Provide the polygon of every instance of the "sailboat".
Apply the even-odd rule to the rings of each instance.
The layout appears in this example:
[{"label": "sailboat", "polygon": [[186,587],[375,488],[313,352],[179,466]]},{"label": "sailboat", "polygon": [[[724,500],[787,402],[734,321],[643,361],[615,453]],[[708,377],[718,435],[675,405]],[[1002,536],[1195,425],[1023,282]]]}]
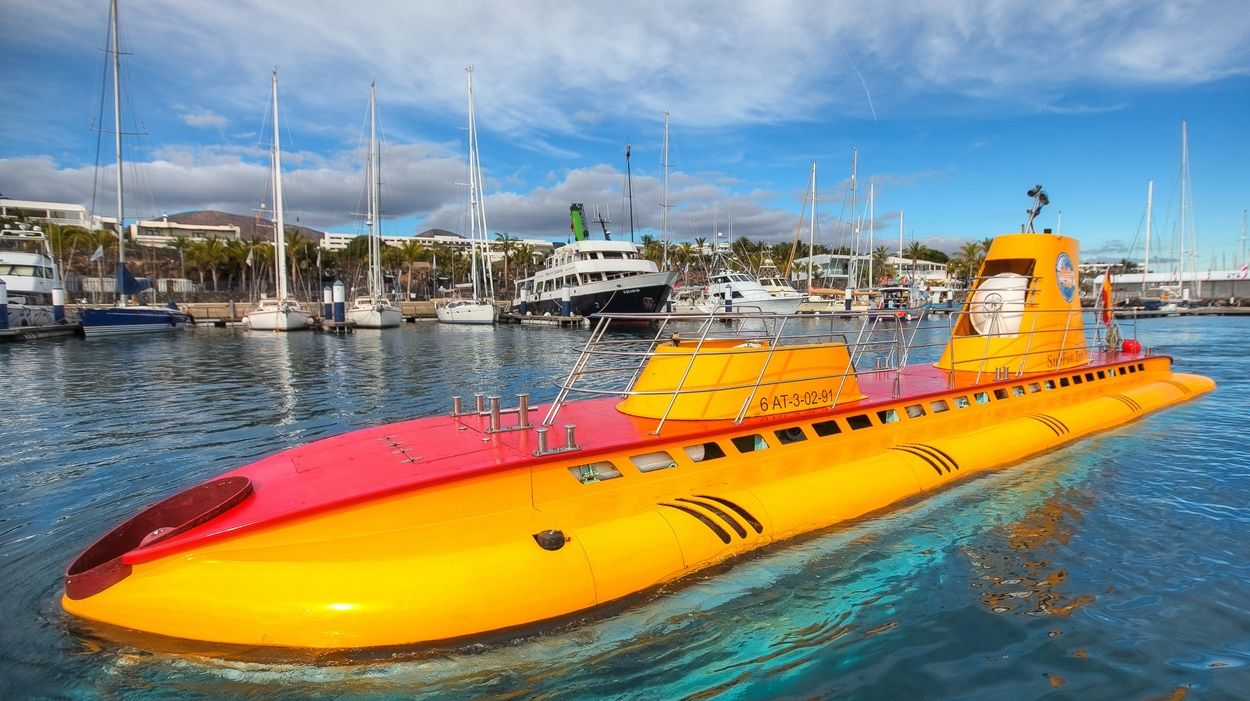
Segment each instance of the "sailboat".
[{"label": "sailboat", "polygon": [[272,173],[274,202],[273,213],[277,294],[275,298],[261,298],[254,309],[244,315],[242,324],[254,330],[292,331],[308,328],[312,321],[312,314],[289,295],[287,287],[283,209],[283,199],[281,185],[281,165],[278,104],[278,79],[276,69],[272,75],[272,102],[274,139],[272,154]]},{"label": "sailboat", "polygon": [[474,296],[470,299],[457,299],[438,305],[435,310],[437,319],[440,323],[459,324],[488,325],[494,323],[497,311],[493,303],[493,287],[489,273],[490,259],[488,249],[486,220],[475,118],[472,82],[472,66],[466,68],[468,100],[468,135],[469,197],[471,272]]},{"label": "sailboat", "polygon": [[371,83],[370,96],[370,135],[369,160],[367,169],[369,210],[368,215],[369,239],[369,264],[368,295],[355,298],[351,309],[346,312],[347,320],[359,328],[390,328],[399,326],[402,320],[401,310],[385,296],[381,264],[381,238],[379,229],[380,167],[380,156],[376,134],[375,89]]},{"label": "sailboat", "polygon": [[138,282],[125,266],[125,239],[122,135],[120,107],[120,50],[118,42],[118,1],[112,0],[110,7],[110,48],[113,79],[115,156],[116,164],[116,199],[118,235],[117,303],[115,307],[85,310],[80,318],[85,337],[90,337],[181,330],[191,321],[190,315],[171,307],[127,305],[127,296],[144,291],[148,287]]}]

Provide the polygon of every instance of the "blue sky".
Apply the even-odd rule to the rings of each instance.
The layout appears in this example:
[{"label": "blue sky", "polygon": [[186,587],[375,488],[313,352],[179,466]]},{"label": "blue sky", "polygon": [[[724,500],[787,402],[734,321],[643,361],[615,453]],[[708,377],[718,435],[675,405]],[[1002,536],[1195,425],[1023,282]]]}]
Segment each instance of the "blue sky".
[{"label": "blue sky", "polygon": [[[670,236],[678,241],[724,233],[776,241],[792,238],[813,159],[818,167],[819,239],[829,245],[844,245],[851,149],[859,147],[859,207],[871,181],[877,189],[877,235],[897,246],[899,211],[905,212],[906,237],[942,249],[1020,228],[1032,184],[1044,183],[1053,203],[1037,222],[1082,238],[1086,260],[1139,254],[1147,181],[1155,179],[1156,256],[1164,257],[1177,217],[1181,119],[1188,120],[1193,203],[1200,268],[1240,260],[1242,213],[1250,204],[1250,16],[1243,0],[992,2],[597,2],[327,2],[122,0],[128,129],[148,134],[128,141],[128,219],[209,207],[247,215],[268,197],[267,113],[270,71],[280,71],[287,218],[322,230],[360,231],[364,184],[362,142],[369,82],[376,79],[384,145],[385,233],[407,234],[433,227],[464,229],[465,66],[472,64],[490,228],[523,236],[564,239],[571,201],[608,207],[615,231],[627,233],[623,147],[631,142],[635,220],[638,233],[659,233],[663,111],[670,111]],[[13,198],[91,203],[107,16],[105,0],[5,0],[6,42],[0,46],[0,193]],[[96,208],[112,216],[111,199],[104,193]]]}]

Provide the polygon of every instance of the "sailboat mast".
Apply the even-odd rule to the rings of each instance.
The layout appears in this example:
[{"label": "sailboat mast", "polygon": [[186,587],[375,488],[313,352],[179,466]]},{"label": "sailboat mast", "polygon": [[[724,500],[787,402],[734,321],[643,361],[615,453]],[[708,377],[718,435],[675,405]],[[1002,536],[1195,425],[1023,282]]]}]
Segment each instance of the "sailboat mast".
[{"label": "sailboat mast", "polygon": [[634,205],[632,191],[631,151],[631,146],[627,143],[625,151],[625,157],[627,168],[627,188],[630,217],[630,239],[631,245],[635,240]]},{"label": "sailboat mast", "polygon": [[668,153],[669,135],[669,122],[670,116],[669,112],[664,111],[664,127],[662,147],[663,187],[661,244],[663,249],[662,258],[663,263],[661,270],[667,270],[668,266],[668,195],[669,173]]},{"label": "sailboat mast", "polygon": [[867,250],[869,258],[869,274],[868,279],[869,287],[871,287],[875,279],[874,262],[875,264],[874,231],[875,209],[875,183],[870,183],[868,203],[868,246]]},{"label": "sailboat mast", "polygon": [[371,83],[370,94],[370,132],[368,173],[369,177],[369,219],[368,223],[370,240],[369,256],[370,260],[369,294],[375,297],[382,294],[379,224],[379,218],[380,160],[377,146],[376,131],[375,92],[375,83]]},{"label": "sailboat mast", "polygon": [[475,141],[475,123],[472,81],[473,66],[466,67],[467,85],[468,139],[468,147],[470,223],[470,265],[474,300],[480,299],[480,290],[478,272],[478,249],[476,228],[477,224],[477,199],[476,166],[474,157]]},{"label": "sailboat mast", "polygon": [[811,190],[810,194],[811,206],[811,219],[809,223],[809,246],[807,272],[807,283],[809,296],[813,285],[813,273],[814,239],[815,235],[817,211],[816,206],[816,161],[813,160],[811,167]]},{"label": "sailboat mast", "polygon": [[1148,182],[1148,189],[1147,206],[1145,224],[1145,253],[1143,269],[1142,286],[1142,296],[1145,297],[1147,286],[1147,278],[1149,271],[1150,250],[1151,244],[1152,214],[1153,184],[1153,179]]},{"label": "sailboat mast", "polygon": [[112,49],[113,94],[114,102],[113,108],[116,173],[115,188],[118,236],[118,259],[119,265],[116,275],[116,289],[119,306],[126,306],[126,296],[124,288],[125,240],[125,230],[123,200],[123,171],[122,130],[120,119],[120,62],[118,0],[112,0],[110,7],[110,26]]},{"label": "sailboat mast", "polygon": [[276,70],[272,74],[273,147],[272,158],[273,167],[274,217],[275,252],[277,280],[276,285],[278,300],[286,300],[288,296],[286,273],[286,265],[281,170],[279,114],[278,111],[278,80]]},{"label": "sailboat mast", "polygon": [[1248,264],[1246,256],[1247,254],[1246,250],[1247,234],[1247,210],[1243,209],[1243,217],[1241,231],[1241,259],[1244,266]]},{"label": "sailboat mast", "polygon": [[1185,298],[1185,285],[1184,274],[1185,270],[1186,230],[1186,215],[1188,208],[1187,196],[1188,182],[1187,128],[1186,120],[1182,120],[1181,147],[1181,168],[1179,245],[1179,253],[1178,260],[1181,297]]},{"label": "sailboat mast", "polygon": [[848,289],[854,289],[858,287],[859,228],[856,215],[857,163],[858,156],[857,147],[853,148],[850,184],[851,205],[850,210],[850,220],[852,228],[852,239],[851,254],[848,263]]}]

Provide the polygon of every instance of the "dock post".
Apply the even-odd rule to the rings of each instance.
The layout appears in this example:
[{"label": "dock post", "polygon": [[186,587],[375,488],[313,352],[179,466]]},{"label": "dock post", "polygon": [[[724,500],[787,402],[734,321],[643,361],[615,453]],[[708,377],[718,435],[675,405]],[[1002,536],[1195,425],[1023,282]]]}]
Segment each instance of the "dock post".
[{"label": "dock post", "polygon": [[65,320],[65,290],[61,287],[56,287],[51,291],[52,301],[53,321],[57,324],[62,324]]},{"label": "dock post", "polygon": [[323,295],[322,316],[323,320],[331,319],[333,314],[333,292],[330,285],[325,285],[323,288]]},{"label": "dock post", "polygon": [[561,314],[564,317],[571,317],[571,288],[566,283],[561,289],[561,297],[562,301]]},{"label": "dock post", "polygon": [[527,290],[522,286],[519,292],[519,316],[523,317],[526,315],[527,307]]},{"label": "dock post", "polygon": [[333,286],[332,294],[333,302],[333,319],[335,324],[341,324],[345,323],[345,284],[340,280],[336,280]]},{"label": "dock post", "polygon": [[9,327],[7,284],[0,278],[0,330],[4,330],[9,328]]}]

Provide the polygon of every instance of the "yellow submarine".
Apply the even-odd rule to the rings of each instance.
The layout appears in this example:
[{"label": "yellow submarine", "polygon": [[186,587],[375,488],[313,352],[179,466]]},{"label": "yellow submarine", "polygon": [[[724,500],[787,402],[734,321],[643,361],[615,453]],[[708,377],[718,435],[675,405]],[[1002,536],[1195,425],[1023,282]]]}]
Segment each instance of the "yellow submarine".
[{"label": "yellow submarine", "polygon": [[1077,241],[1062,235],[1023,233],[997,236],[935,363],[907,364],[908,353],[920,353],[904,324],[892,324],[885,341],[835,327],[828,317],[773,317],[742,312],[740,332],[727,336],[723,322],[658,317],[648,338],[606,333],[618,318],[602,318],[551,404],[530,407],[524,394],[506,409],[498,397],[482,397],[466,408],[456,397],[450,413],[347,433],[275,454],[156,503],[102,536],[67,567],[62,605],[69,614],[121,630],[217,645],[328,650],[420,645],[523,630],[616,602],[774,543],[872,513],[991,468],[1004,466],[1211,391],[1211,379],[1172,371],[1172,359],[1120,337],[1113,323],[1084,323],[1079,298]]}]

